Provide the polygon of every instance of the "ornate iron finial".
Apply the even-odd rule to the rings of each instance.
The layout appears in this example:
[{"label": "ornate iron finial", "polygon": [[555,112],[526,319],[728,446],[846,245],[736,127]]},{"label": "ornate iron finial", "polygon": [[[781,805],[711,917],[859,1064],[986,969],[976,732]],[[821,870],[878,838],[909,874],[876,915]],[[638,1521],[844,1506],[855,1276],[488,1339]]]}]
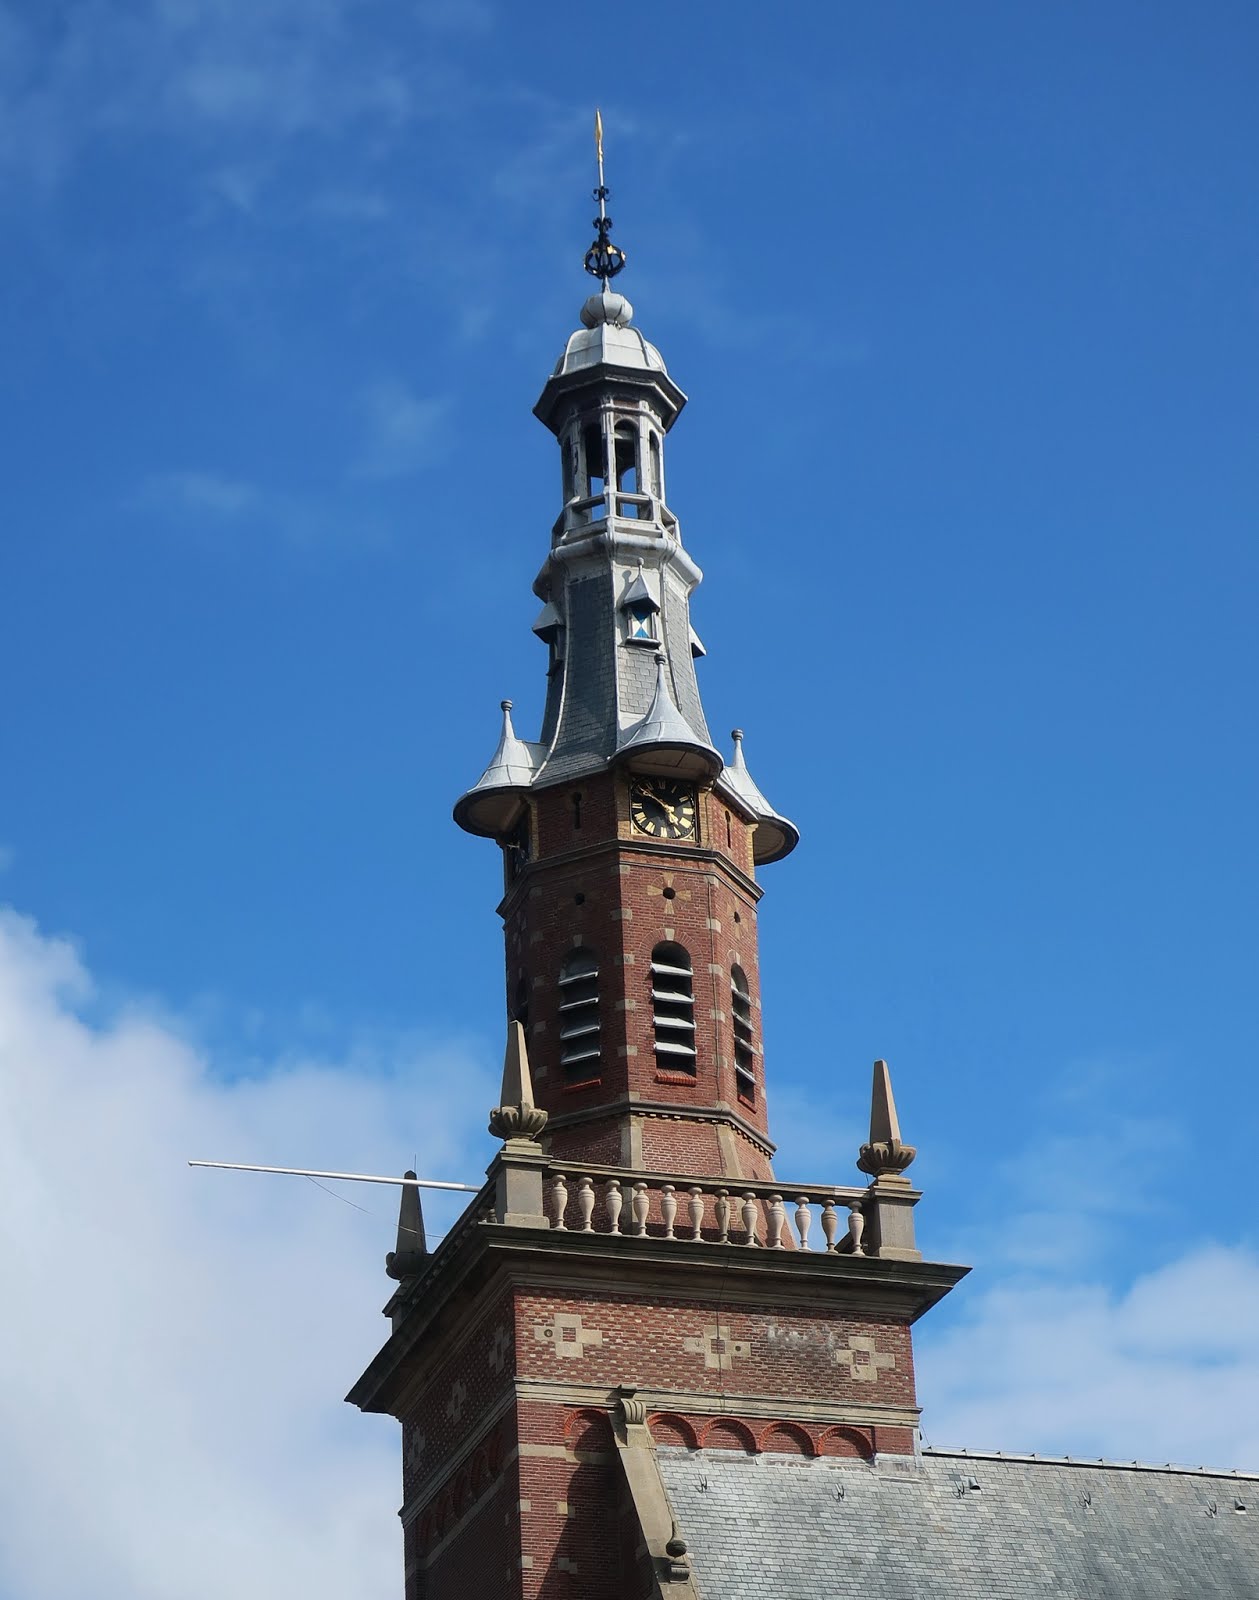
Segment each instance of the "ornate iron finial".
[{"label": "ornate iron finial", "polygon": [[626,254],[612,243],[609,237],[613,224],[606,210],[606,201],[611,195],[604,181],[603,128],[600,110],[596,109],[594,129],[598,172],[598,185],[593,192],[593,197],[598,201],[599,215],[593,221],[597,236],[584,257],[584,267],[588,273],[600,279],[606,293],[611,279],[621,272],[626,264]]}]

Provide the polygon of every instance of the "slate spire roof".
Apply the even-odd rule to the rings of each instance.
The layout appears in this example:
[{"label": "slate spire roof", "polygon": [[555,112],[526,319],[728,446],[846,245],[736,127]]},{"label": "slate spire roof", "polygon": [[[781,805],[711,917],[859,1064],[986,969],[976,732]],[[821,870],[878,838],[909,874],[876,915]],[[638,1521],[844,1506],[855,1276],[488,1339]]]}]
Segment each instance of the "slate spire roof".
[{"label": "slate spire roof", "polygon": [[798,829],[769,804],[747,770],[738,733],[732,760],[726,769],[708,731],[694,664],[705,653],[691,622],[690,600],[703,575],[683,544],[681,527],[666,498],[664,442],[687,398],[670,377],[661,353],[634,327],[630,301],[606,286],[581,306],[581,328],[570,336],[534,410],[562,447],[562,505],[548,554],[533,586],[542,606],[532,628],[549,652],[548,690],[540,738],[532,742],[517,737],[507,711],[498,747],[478,782],[456,803],[455,820],[467,830],[507,840],[529,791],[581,779],[623,761],[641,769],[718,782],[720,791],[755,824],[754,857],[758,863],[780,859],[798,843]]}]

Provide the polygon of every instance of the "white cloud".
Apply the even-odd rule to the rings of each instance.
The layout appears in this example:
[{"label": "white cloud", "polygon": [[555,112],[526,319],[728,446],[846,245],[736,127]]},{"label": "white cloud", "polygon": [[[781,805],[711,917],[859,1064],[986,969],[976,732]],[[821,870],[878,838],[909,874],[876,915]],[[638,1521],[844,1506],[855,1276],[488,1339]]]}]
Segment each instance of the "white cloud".
[{"label": "white cloud", "polygon": [[925,1432],[933,1443],[1075,1455],[1259,1469],[1259,1256],[1249,1249],[1205,1243],[1138,1277],[1122,1292],[1096,1282],[1014,1281],[999,1284],[975,1297],[963,1321],[938,1338],[920,1324],[917,1362]]},{"label": "white cloud", "polygon": [[443,453],[446,442],[446,422],[449,406],[445,399],[418,397],[402,381],[383,380],[367,388],[362,398],[366,434],[357,469],[359,476],[375,479],[387,479],[408,476],[433,464]]},{"label": "white cloud", "polygon": [[[198,539],[249,536],[269,536],[300,550],[340,548],[377,549],[387,544],[392,532],[370,509],[352,501],[343,504],[332,491],[319,494],[310,489],[295,493],[276,490],[208,471],[189,470],[151,474],[127,500],[127,507],[157,519],[169,533]],[[402,472],[406,455],[401,438],[395,442],[395,472]],[[414,443],[413,465],[419,462],[419,442]],[[381,469],[392,459],[384,453],[380,458]],[[383,470],[370,476],[391,476]]]},{"label": "white cloud", "polygon": [[255,485],[206,471],[176,471],[153,475],[141,487],[135,498],[137,503],[149,509],[209,516],[216,519],[234,519],[258,509],[264,497]]},{"label": "white cloud", "polygon": [[0,912],[0,1266],[6,1306],[0,1325],[0,1593],[50,1600],[90,1591],[104,1600],[274,1596],[395,1596],[400,1586],[396,1425],[353,1412],[340,1398],[385,1337],[382,1252],[392,1244],[393,1190],[352,1190],[379,1217],[369,1219],[299,1180],[188,1170],[189,1155],[369,1170],[400,1170],[416,1152],[428,1172],[475,1182],[488,1154],[482,1116],[494,1093],[493,1075],[464,1047],[397,1043],[338,1064],[292,1059],[233,1078],[231,1062],[211,1062],[177,1028],[142,1009],[96,1022],[92,982],[76,952],[10,912]]},{"label": "white cloud", "polygon": [[[386,134],[446,103],[441,62],[404,56],[387,31],[356,26],[360,0],[101,0],[62,8],[55,21],[42,21],[37,10],[0,0],[0,167],[48,181],[58,178],[91,143],[139,134],[197,138],[236,135],[255,153],[259,138],[283,141],[302,134],[336,132],[359,122]],[[485,7],[478,3],[464,10],[448,1],[412,8],[410,21],[431,36],[477,31],[489,22]]]}]

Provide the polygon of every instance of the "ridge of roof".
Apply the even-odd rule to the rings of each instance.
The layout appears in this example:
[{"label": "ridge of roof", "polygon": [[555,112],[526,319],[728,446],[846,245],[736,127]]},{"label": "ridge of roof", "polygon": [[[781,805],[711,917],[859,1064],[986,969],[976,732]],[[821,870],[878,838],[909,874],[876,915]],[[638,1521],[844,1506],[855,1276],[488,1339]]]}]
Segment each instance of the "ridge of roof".
[{"label": "ridge of roof", "polygon": [[1173,1463],[1156,1463],[1070,1456],[1061,1456],[993,1450],[977,1450],[964,1447],[944,1447],[923,1445],[921,1454],[936,1457],[973,1460],[988,1460],[1029,1464],[1124,1470],[1232,1479],[1249,1482],[1259,1482],[1259,1472],[1248,1472],[1236,1469],[1197,1467]]}]

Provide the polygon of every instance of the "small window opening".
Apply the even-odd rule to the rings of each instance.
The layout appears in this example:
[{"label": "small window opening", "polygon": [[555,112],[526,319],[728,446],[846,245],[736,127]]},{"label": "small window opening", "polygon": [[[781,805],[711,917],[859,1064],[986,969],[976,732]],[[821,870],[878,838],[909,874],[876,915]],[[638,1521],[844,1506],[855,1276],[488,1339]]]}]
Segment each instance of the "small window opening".
[{"label": "small window opening", "polygon": [[529,1012],[530,988],[528,978],[522,975],[517,982],[512,1012],[513,1020],[518,1021],[527,1032],[530,1020]]},{"label": "small window opening", "polygon": [[527,808],[515,826],[503,841],[507,883],[513,883],[530,859],[531,851],[531,835],[529,814]]},{"label": "small window opening", "polygon": [[574,831],[580,831],[582,826],[582,795],[579,791],[571,795],[571,805]]},{"label": "small window opening", "polygon": [[632,424],[622,423],[617,425],[615,432],[616,484],[618,490],[628,493],[637,493],[639,488],[638,451],[637,431]]},{"label": "small window opening", "polygon": [[597,1075],[600,1055],[600,1027],[598,997],[598,961],[592,950],[580,948],[570,953],[563,963],[559,980],[559,1037],[561,1066],[570,1081],[581,1081]]},{"label": "small window opening", "polygon": [[563,452],[563,488],[565,503],[578,496],[579,462],[577,439],[575,434],[570,433],[565,440]]},{"label": "small window opening", "polygon": [[663,898],[671,902],[676,896],[676,890],[671,886],[665,886],[662,891]]},{"label": "small window opening", "polygon": [[597,424],[587,428],[583,436],[583,446],[589,495],[594,496],[603,492],[606,476],[606,464],[602,431]]},{"label": "small window opening", "polygon": [[650,600],[638,600],[630,603],[626,608],[628,637],[631,641],[652,642],[657,641],[656,608]]},{"label": "small window opening", "polygon": [[729,811],[725,811],[725,824],[727,847],[732,849],[732,820]]},{"label": "small window opening", "polygon": [[752,1002],[746,976],[742,968],[736,964],[731,970],[731,1002],[734,1042],[736,1090],[740,1099],[749,1105],[755,1105],[756,1089],[752,1020]]},{"label": "small window opening", "polygon": [[656,946],[652,953],[650,970],[655,1036],[656,1063],[658,1070],[696,1075],[693,973],[690,955],[678,944],[664,943]]}]

